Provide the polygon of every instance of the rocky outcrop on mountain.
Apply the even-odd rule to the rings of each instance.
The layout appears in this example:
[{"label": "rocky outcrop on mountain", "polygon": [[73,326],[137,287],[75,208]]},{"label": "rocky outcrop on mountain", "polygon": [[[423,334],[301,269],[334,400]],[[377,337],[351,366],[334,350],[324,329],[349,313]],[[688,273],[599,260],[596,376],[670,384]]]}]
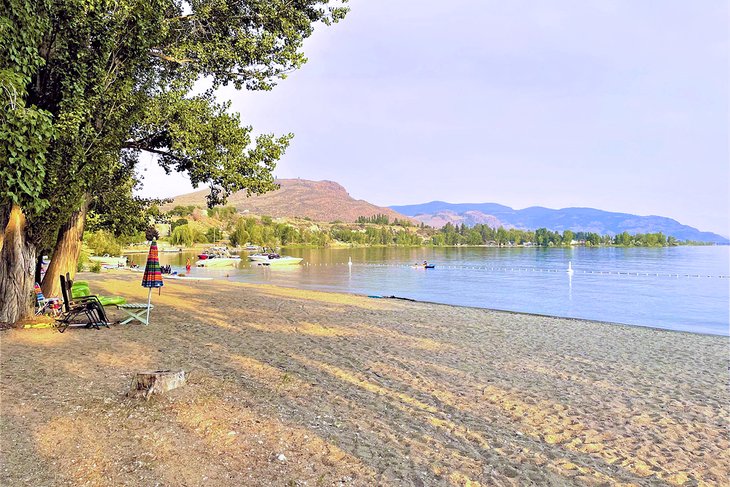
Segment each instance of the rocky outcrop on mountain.
[{"label": "rocky outcrop on mountain", "polygon": [[[280,179],[276,182],[281,186],[278,190],[260,195],[247,197],[245,190],[235,193],[228,198],[227,204],[236,207],[239,212],[276,217],[292,217],[309,218],[315,221],[328,222],[339,220],[345,222],[353,222],[360,216],[370,217],[379,214],[383,214],[389,217],[391,221],[397,218],[406,220],[410,218],[386,207],[380,207],[363,200],[357,200],[351,197],[343,186],[333,181],[314,181],[302,179]],[[207,189],[175,197],[164,209],[169,209],[177,205],[193,205],[206,206]]]},{"label": "rocky outcrop on mountain", "polygon": [[445,210],[430,214],[413,215],[413,218],[427,225],[437,228],[442,227],[448,223],[455,225],[459,225],[464,224],[468,226],[473,226],[476,224],[485,224],[493,228],[497,228],[501,226],[509,229],[509,226],[503,224],[500,220],[495,217],[476,210],[472,211],[468,211],[460,214],[450,210]]}]

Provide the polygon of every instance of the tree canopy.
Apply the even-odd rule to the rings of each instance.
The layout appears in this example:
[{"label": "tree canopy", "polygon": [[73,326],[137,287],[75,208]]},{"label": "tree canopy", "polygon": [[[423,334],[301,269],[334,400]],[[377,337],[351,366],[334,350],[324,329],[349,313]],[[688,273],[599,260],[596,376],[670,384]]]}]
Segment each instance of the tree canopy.
[{"label": "tree canopy", "polygon": [[[229,112],[230,104],[216,102],[213,89],[229,84],[252,90],[267,90],[306,61],[301,47],[318,22],[328,25],[345,17],[345,0],[190,0],[1,0],[0,23],[0,159],[9,163],[0,165],[0,230],[4,230],[12,208],[17,206],[27,220],[22,236],[31,245],[52,248],[62,225],[100,203],[110,192],[131,191],[136,178],[134,169],[142,152],[155,154],[165,171],[186,171],[194,185],[207,184],[211,189],[209,205],[222,204],[233,191],[260,193],[276,188],[271,171],[289,144],[292,134],[251,136],[252,127],[242,125],[239,115]],[[201,93],[196,83],[204,79],[212,87]],[[0,260],[14,258],[6,252]]]}]

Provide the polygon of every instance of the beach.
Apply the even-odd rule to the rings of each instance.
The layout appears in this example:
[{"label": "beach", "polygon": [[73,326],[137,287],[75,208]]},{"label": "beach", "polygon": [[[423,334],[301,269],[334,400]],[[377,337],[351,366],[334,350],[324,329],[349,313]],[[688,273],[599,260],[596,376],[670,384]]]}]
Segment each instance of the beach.
[{"label": "beach", "polygon": [[[151,325],[125,324],[99,330],[74,328],[61,334],[52,329],[14,329],[0,332],[2,461],[0,485],[123,485],[127,486],[340,485],[721,485],[730,470],[728,367],[728,338],[577,320],[233,282],[167,280],[160,294],[153,290]],[[141,274],[121,271],[78,275],[98,294],[125,296],[129,302],[147,302],[147,289],[140,287]],[[125,395],[136,371],[185,370],[187,385],[146,400]],[[108,312],[113,320],[124,318],[113,306]]]}]

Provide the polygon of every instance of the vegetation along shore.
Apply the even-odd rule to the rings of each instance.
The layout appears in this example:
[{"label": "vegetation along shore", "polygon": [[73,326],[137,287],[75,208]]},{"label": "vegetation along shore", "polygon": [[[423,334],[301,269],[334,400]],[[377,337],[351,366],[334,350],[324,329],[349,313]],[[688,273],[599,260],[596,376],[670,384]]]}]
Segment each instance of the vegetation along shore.
[{"label": "vegetation along shore", "polygon": [[118,235],[92,225],[85,238],[86,245],[97,254],[120,254],[125,246],[146,241],[155,236],[173,246],[184,247],[224,241],[234,247],[249,244],[265,247],[296,246],[326,247],[337,246],[528,246],[548,247],[578,245],[589,246],[654,247],[684,245],[707,245],[707,243],[681,241],[658,232],[632,235],[627,232],[612,236],[586,232],[574,232],[569,230],[558,232],[545,229],[528,230],[493,228],[481,223],[473,226],[447,224],[437,229],[405,219],[390,220],[387,215],[378,214],[368,217],[363,216],[350,223],[341,221],[317,222],[303,218],[276,218],[239,213],[234,207],[215,207],[211,209],[178,205],[166,212],[155,209],[151,220],[157,223],[145,231],[139,231],[131,235]]}]

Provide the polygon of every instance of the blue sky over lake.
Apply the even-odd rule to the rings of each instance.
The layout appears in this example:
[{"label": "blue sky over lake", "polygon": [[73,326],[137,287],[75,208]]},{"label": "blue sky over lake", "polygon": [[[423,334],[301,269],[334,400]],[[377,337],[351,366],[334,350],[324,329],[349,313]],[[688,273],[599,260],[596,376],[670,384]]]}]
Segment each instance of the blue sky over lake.
[{"label": "blue sky over lake", "polygon": [[[518,208],[537,205],[550,207],[587,206],[613,211],[667,216],[701,229],[730,235],[730,161],[728,150],[728,1],[562,1],[544,2],[351,0],[351,12],[341,24],[318,30],[304,46],[309,62],[267,94],[221,90],[220,97],[233,99],[233,108],[258,132],[295,133],[295,140],[276,170],[276,176],[334,180],[344,185],[352,196],[383,205],[418,203],[438,199],[453,202],[495,202]],[[143,194],[168,196],[190,191],[183,178],[174,177],[159,185],[159,171],[149,168]]]}]

